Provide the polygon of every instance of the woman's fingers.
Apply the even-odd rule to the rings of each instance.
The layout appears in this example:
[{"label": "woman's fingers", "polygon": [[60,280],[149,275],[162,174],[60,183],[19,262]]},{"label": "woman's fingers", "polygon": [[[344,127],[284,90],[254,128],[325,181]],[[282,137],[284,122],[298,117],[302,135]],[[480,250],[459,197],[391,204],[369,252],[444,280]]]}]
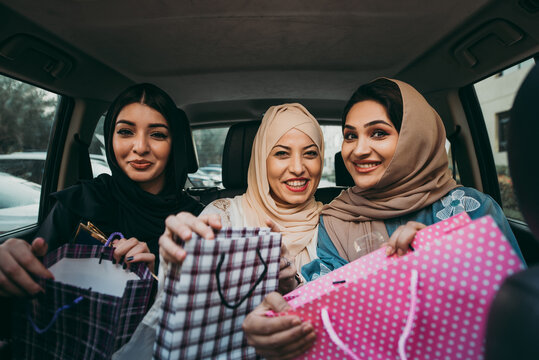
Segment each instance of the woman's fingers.
[{"label": "woman's fingers", "polygon": [[396,252],[399,257],[405,255],[411,247],[413,241],[417,232],[427,226],[423,224],[418,222],[413,221],[409,221],[406,225],[399,226],[395,232],[390,237],[388,250],[386,250],[386,255],[392,255]]},{"label": "woman's fingers", "polygon": [[186,254],[185,250],[174,241],[172,232],[167,228],[166,228],[164,233],[161,236],[159,240],[160,249],[160,253],[164,260],[168,263],[176,263],[181,264],[185,258]]},{"label": "woman's fingers", "polygon": [[221,224],[220,215],[214,214],[204,215],[198,218],[191,214],[186,212],[182,212],[174,216],[167,217],[165,224],[166,228],[170,230],[172,234],[185,241],[190,240],[193,232],[206,239],[214,239],[214,233],[212,227],[217,230],[221,230]]},{"label": "woman's fingers", "polygon": [[176,239],[178,238],[184,241],[190,240],[193,232],[206,239],[214,239],[215,235],[213,229],[217,230],[221,230],[221,217],[217,214],[209,214],[198,217],[186,212],[182,212],[176,215],[167,217],[165,224],[165,231],[161,236],[159,240],[160,249],[160,253],[166,262],[178,263],[182,263],[186,255],[185,250],[177,244]]},{"label": "woman's fingers", "polygon": [[286,359],[296,356],[307,350],[314,340],[314,329],[310,323],[301,323],[301,319],[297,316],[293,315],[286,315],[274,317],[266,317],[265,313],[270,310],[278,313],[286,311],[290,309],[289,305],[280,294],[273,292],[268,295],[260,305],[255,308],[245,319],[243,325],[243,329],[246,335],[248,343],[255,348],[258,354],[267,358]]},{"label": "woman's fingers", "polygon": [[[46,269],[33,252],[32,246],[25,241],[20,239],[9,239],[0,246],[0,290],[5,294],[15,296],[32,295],[44,290],[31,277],[28,273],[45,278],[54,278],[51,272]],[[42,239],[39,239],[36,244],[38,252],[41,253],[39,247],[43,248]]]},{"label": "woman's fingers", "polygon": [[282,232],[282,230],[279,225],[272,220],[270,219],[266,219],[266,225],[269,227],[271,232]]}]

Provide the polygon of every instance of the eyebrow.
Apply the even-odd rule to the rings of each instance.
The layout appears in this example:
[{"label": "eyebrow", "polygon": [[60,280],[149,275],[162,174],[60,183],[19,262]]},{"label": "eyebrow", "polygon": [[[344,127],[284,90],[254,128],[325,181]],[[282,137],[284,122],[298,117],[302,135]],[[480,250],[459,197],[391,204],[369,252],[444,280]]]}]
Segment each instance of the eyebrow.
[{"label": "eyebrow", "polygon": [[[385,121],[381,120],[374,120],[370,122],[365,124],[363,128],[367,128],[378,124],[383,124],[391,127],[395,127],[393,125]],[[346,125],[343,127],[352,130],[356,130],[356,128],[354,126],[350,125]]]},{"label": "eyebrow", "polygon": [[[168,130],[170,128],[166,125],[161,123],[153,123],[155,124],[151,124],[147,127],[152,128],[160,128],[160,127],[164,128]],[[116,123],[116,125],[121,124],[125,124],[129,126],[136,126],[135,123],[132,122],[127,120],[118,120]]]},{"label": "eyebrow", "polygon": [[[276,145],[271,149],[277,148],[275,147],[280,147],[286,149],[286,150],[290,150],[291,148],[287,146],[276,144],[278,145]],[[309,148],[314,146],[314,147],[318,148],[318,146],[317,145],[313,143],[313,144],[307,146],[302,149],[305,150]]]}]

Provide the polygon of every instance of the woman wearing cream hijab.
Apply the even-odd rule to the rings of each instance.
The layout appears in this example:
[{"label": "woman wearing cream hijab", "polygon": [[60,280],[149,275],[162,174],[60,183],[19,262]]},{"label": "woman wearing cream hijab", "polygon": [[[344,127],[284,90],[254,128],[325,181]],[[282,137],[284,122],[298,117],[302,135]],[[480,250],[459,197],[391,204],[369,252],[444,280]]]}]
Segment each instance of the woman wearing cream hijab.
[{"label": "woman wearing cream hijab", "polygon": [[270,107],[264,116],[253,143],[251,158],[248,171],[248,187],[245,194],[232,198],[218,199],[208,205],[197,219],[190,213],[181,213],[167,221],[167,230],[161,239],[161,255],[168,261],[182,261],[185,255],[184,251],[172,240],[172,232],[184,240],[189,240],[193,231],[207,238],[214,238],[210,227],[217,228],[233,226],[270,226],[282,233],[284,245],[280,276],[280,291],[284,293],[296,287],[302,280],[296,270],[315,259],[319,216],[323,204],[314,200],[314,194],[320,181],[324,154],[323,133],[316,119],[300,104],[285,104]]}]

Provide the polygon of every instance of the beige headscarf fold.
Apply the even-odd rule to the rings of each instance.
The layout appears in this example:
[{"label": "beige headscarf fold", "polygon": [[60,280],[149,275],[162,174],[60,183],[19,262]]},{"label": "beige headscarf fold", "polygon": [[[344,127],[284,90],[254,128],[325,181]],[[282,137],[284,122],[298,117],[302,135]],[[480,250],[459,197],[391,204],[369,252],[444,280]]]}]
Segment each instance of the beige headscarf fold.
[{"label": "beige headscarf fold", "polygon": [[[389,79],[398,85],[403,98],[403,117],[395,154],[388,167],[377,185],[365,190],[355,186],[342,193],[323,209],[322,213],[325,227],[341,256],[348,261],[352,261],[359,257],[354,245],[354,240],[378,230],[388,241],[388,234],[383,220],[397,217],[414,212],[434,203],[452,189],[458,186],[452,177],[448,165],[448,160],[445,145],[446,139],[444,126],[440,117],[419,92],[409,85],[397,80]],[[365,243],[358,245],[369,247]]]},{"label": "beige headscarf fold", "polygon": [[[282,230],[283,242],[290,253],[295,259],[295,264],[298,270],[306,263],[311,261],[308,255],[306,248],[315,236],[322,204],[314,200],[314,194],[306,203],[290,208],[284,208],[278,205],[270,195],[270,188],[267,177],[266,161],[271,150],[281,137],[291,129],[297,129],[309,136],[318,147],[322,162],[324,157],[324,150],[323,133],[316,119],[300,104],[286,104],[270,107],[265,114],[254,140],[248,172],[248,188],[242,199],[244,215],[249,226],[264,226],[267,219],[273,220]],[[315,188],[318,186],[319,178],[314,184]]]}]

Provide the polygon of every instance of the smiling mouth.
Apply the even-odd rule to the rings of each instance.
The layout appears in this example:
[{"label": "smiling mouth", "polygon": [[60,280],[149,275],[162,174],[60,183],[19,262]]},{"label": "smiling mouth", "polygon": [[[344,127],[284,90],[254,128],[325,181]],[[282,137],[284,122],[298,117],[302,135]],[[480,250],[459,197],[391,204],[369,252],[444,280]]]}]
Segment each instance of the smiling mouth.
[{"label": "smiling mouth", "polygon": [[145,170],[149,168],[152,164],[151,162],[143,161],[132,161],[128,164],[136,170]]},{"label": "smiling mouth", "polygon": [[302,192],[306,190],[307,189],[309,180],[307,179],[294,179],[286,181],[284,183],[288,190],[295,192]]},{"label": "smiling mouth", "polygon": [[371,162],[367,163],[353,163],[354,165],[355,170],[360,173],[367,173],[373,171],[378,168],[381,164],[381,162]]}]

